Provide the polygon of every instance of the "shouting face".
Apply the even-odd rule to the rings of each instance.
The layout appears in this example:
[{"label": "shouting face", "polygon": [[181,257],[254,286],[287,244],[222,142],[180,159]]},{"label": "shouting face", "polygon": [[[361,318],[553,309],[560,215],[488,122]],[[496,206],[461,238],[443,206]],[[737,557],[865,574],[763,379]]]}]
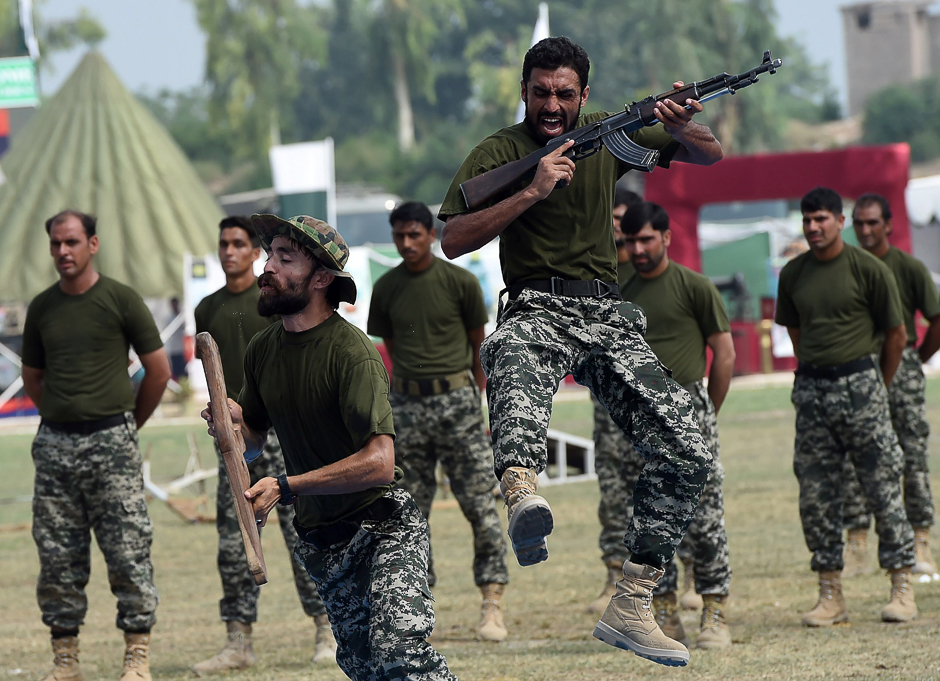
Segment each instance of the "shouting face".
[{"label": "shouting face", "polygon": [[575,128],[581,109],[587,100],[590,88],[586,87],[582,90],[579,79],[575,71],[568,66],[552,70],[537,68],[532,70],[529,81],[522,83],[522,99],[525,103],[525,120],[530,130],[542,144]]}]

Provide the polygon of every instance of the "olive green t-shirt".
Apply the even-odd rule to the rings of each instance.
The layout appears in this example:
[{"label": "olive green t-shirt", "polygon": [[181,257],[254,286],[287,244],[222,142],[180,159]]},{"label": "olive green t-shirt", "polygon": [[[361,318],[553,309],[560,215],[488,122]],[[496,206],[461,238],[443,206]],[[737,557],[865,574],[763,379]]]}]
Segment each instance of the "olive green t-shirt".
[{"label": "olive green t-shirt", "polygon": [[657,357],[672,371],[674,380],[682,385],[688,385],[703,378],[706,372],[706,340],[715,333],[730,331],[730,323],[718,290],[706,277],[675,262],[670,262],[665,271],[654,279],[645,279],[638,274],[631,276],[622,288],[623,298],[641,307],[647,315],[646,340]]},{"label": "olive green t-shirt", "polygon": [[634,275],[636,271],[630,260],[622,263],[618,262],[617,267],[617,282],[622,289],[628,279]]},{"label": "olive green t-shirt", "polygon": [[[262,432],[273,426],[278,434],[288,475],[295,476],[337,462],[359,451],[374,434],[394,435],[392,411],[388,401],[388,374],[377,351],[366,335],[335,312],[325,321],[309,330],[297,333],[285,332],[282,321],[273,324],[249,341],[244,361],[245,381],[237,401],[241,405],[245,422],[253,431]],[[296,503],[297,520],[308,528],[331,523],[369,505],[397,484],[401,471],[396,469],[395,482],[354,493],[338,495],[301,495]]]},{"label": "olive green t-shirt", "polygon": [[881,259],[894,274],[898,287],[909,344],[917,342],[917,335],[915,323],[915,313],[918,309],[927,320],[940,315],[940,297],[929,271],[923,263],[909,254],[893,246]]},{"label": "olive green t-shirt", "polygon": [[463,268],[435,257],[428,268],[420,272],[411,272],[403,263],[385,273],[374,285],[369,311],[367,330],[369,334],[394,341],[391,355],[394,376],[405,379],[422,379],[447,376],[469,369],[473,362],[473,351],[466,332],[485,326],[488,319],[480,286],[475,276]]},{"label": "olive green t-shirt", "polygon": [[244,356],[248,343],[252,337],[269,326],[275,319],[262,317],[257,311],[257,304],[261,289],[253,285],[239,293],[234,293],[224,287],[206,297],[199,303],[194,312],[197,333],[209,332],[218,345],[227,393],[230,398],[236,399],[242,387],[244,372]]},{"label": "olive green t-shirt", "polygon": [[[520,281],[559,277],[575,280],[598,279],[609,282],[615,281],[617,260],[613,234],[612,214],[615,183],[629,168],[604,148],[593,155],[577,162],[572,181],[568,187],[553,190],[551,194],[525,211],[500,234],[499,249],[504,283],[508,286]],[[487,171],[523,157],[542,148],[523,122],[503,129],[481,141],[461,165],[446,195],[438,215],[442,219],[469,212],[459,187],[461,183]],[[628,135],[640,146],[661,151],[659,165],[666,168],[679,147],[678,143],[658,125],[643,128]],[[581,127],[610,115],[604,112],[580,115],[577,126]],[[507,196],[524,188],[532,180],[526,179],[506,195],[498,196],[480,209],[496,204]]]},{"label": "olive green t-shirt", "polygon": [[775,321],[779,324],[800,330],[799,346],[795,349],[799,361],[818,366],[833,366],[853,361],[867,355],[880,353],[884,330],[896,327],[903,323],[902,309],[897,284],[888,267],[877,258],[861,249],[845,244],[842,252],[834,259],[824,262],[818,260],[810,250],[786,263],[780,274]]},{"label": "olive green t-shirt", "polygon": [[152,315],[139,295],[129,287],[100,274],[98,281],[85,293],[78,295],[65,294],[57,283],[36,296],[29,305],[24,327],[22,360],[24,365],[44,370],[40,411],[41,417],[50,421],[69,422],[94,420],[134,410],[135,399],[128,371],[128,352],[131,345],[139,356],[160,349],[163,345]]}]

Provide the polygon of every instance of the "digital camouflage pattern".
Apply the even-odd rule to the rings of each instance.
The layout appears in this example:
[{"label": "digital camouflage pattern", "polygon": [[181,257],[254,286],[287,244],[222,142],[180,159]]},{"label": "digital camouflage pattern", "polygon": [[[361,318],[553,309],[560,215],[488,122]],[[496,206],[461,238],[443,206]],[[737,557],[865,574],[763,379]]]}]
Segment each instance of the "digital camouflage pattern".
[{"label": "digital camouflage pattern", "polygon": [[[713,457],[712,467],[696,512],[677,553],[693,561],[696,591],[701,594],[728,595],[731,576],[727,536],[724,523],[722,485],[724,470],[720,460],[716,413],[701,380],[684,387],[689,391],[706,444]],[[595,466],[601,491],[598,514],[601,522],[600,546],[605,564],[621,563],[630,557],[624,545],[624,535],[633,518],[633,490],[644,462],[630,442],[617,427],[593,396],[595,421]],[[660,594],[678,590],[678,569],[674,561],[669,561],[664,577],[659,580],[655,593]]]},{"label": "digital camouflage pattern", "polygon": [[901,484],[904,456],[890,421],[888,394],[879,372],[872,368],[837,379],[818,379],[796,375],[791,399],[796,409],[796,427],[794,469],[800,488],[800,511],[806,545],[812,553],[811,569],[815,571],[841,571],[843,567],[843,494],[845,487],[845,462],[848,457],[853,463],[860,483],[876,521],[876,530],[879,536],[879,563],[883,569],[895,569],[914,565],[914,533],[905,513]]},{"label": "digital camouflage pattern", "polygon": [[[220,614],[223,621],[236,621],[247,624],[257,621],[257,605],[260,589],[250,573],[226,470],[219,453],[219,463],[216,522],[219,538],[217,561],[223,589],[223,597],[220,601]],[[264,477],[276,477],[286,471],[276,433],[272,427],[261,454],[248,465],[251,486]],[[290,561],[296,588],[304,611],[310,618],[325,613],[325,608],[317,592],[316,587],[301,565],[291,557]],[[292,523],[294,516],[293,506],[285,506],[278,504],[276,508],[279,526],[291,556],[298,537]]]},{"label": "digital camouflage pattern", "polygon": [[363,521],[357,534],[348,542],[320,552],[302,540],[297,543],[294,553],[316,583],[323,598],[337,643],[337,663],[344,674],[357,681],[381,681],[395,679],[438,681],[455,680],[444,659],[427,641],[435,624],[433,601],[426,579],[429,540],[427,523],[406,490],[396,488],[386,494],[400,504],[401,512],[384,521]]},{"label": "digital camouflage pattern", "polygon": [[38,549],[40,570],[37,586],[37,597],[44,625],[65,629],[77,629],[82,625],[87,609],[85,587],[91,575],[91,530],[105,558],[110,586],[117,599],[116,626],[125,631],[147,631],[154,625],[158,596],[154,585],[151,552],[153,526],[148,515],[142,475],[142,461],[133,413],[126,412],[126,423],[88,435],[65,434],[41,424],[32,445],[32,457],[35,468],[32,534]]},{"label": "digital camouflage pattern", "polygon": [[[497,511],[495,498],[492,493],[497,481],[493,474],[493,454],[486,433],[479,393],[474,383],[447,393],[431,396],[410,396],[392,391],[389,395],[394,417],[396,437],[395,446],[396,463],[405,473],[400,485],[410,493],[425,518],[429,518],[436,489],[435,467],[438,460],[449,479],[451,490],[472,529],[474,540],[473,572],[475,584],[508,584],[509,578],[506,563],[506,546]],[[428,580],[432,587],[436,581],[433,569],[433,559],[429,553]]]},{"label": "digital camouflage pattern", "polygon": [[488,379],[487,392],[495,454],[495,473],[499,478],[510,465],[544,470],[547,462],[546,434],[554,395],[563,376],[570,374],[594,393],[647,461],[634,491],[634,518],[624,541],[631,554],[664,566],[673,556],[691,520],[708,477],[712,459],[697,424],[690,394],[672,380],[644,340],[647,319],[639,307],[617,299],[581,298],[551,295],[526,289],[500,311],[497,330],[482,343],[481,360]]},{"label": "digital camouflage pattern", "polygon": [[[892,424],[904,454],[904,470],[903,481],[904,503],[908,519],[913,527],[931,527],[934,523],[934,506],[929,478],[928,459],[929,424],[926,419],[925,395],[926,381],[921,360],[916,349],[908,346],[903,352],[900,365],[889,387],[889,402]],[[844,526],[849,529],[868,529],[871,524],[871,517],[851,461],[846,460],[844,515]]]}]

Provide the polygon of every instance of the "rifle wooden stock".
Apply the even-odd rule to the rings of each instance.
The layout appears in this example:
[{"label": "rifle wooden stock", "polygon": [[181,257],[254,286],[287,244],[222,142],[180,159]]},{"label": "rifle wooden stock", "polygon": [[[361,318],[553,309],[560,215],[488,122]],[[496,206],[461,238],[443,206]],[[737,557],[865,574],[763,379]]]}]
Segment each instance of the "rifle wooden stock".
[{"label": "rifle wooden stock", "polygon": [[260,585],[267,583],[267,575],[259,532],[251,504],[243,495],[250,486],[249,472],[244,458],[245,444],[241,433],[234,429],[229,408],[222,367],[217,344],[209,333],[203,332],[196,335],[196,345],[203,364],[210,396],[212,418],[216,432],[216,441],[220,449],[227,474],[250,571],[256,583]]}]

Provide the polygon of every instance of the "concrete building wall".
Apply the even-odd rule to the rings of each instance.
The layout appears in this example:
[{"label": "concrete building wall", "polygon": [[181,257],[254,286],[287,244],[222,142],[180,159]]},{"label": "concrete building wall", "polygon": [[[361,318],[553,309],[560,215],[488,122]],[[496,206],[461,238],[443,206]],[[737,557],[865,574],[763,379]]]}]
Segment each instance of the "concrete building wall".
[{"label": "concrete building wall", "polygon": [[888,85],[916,80],[930,74],[934,43],[931,38],[931,26],[936,24],[926,12],[933,0],[897,0],[859,3],[841,8],[843,17],[848,77],[849,116],[861,113],[869,96]]}]

